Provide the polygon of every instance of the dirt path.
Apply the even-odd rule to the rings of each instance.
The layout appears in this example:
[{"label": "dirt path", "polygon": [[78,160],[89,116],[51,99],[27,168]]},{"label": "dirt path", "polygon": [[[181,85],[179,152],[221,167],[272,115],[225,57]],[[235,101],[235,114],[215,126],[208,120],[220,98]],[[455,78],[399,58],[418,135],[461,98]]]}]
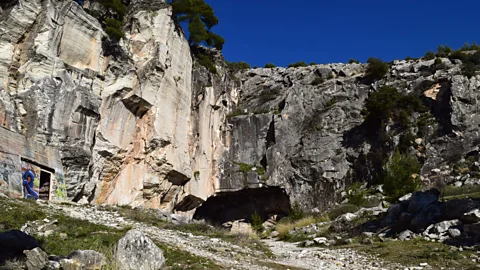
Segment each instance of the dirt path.
[{"label": "dirt path", "polygon": [[262,251],[234,244],[221,239],[195,235],[181,231],[161,229],[150,225],[130,220],[113,211],[91,206],[81,206],[50,203],[44,205],[56,212],[62,212],[66,215],[95,223],[117,228],[126,227],[133,227],[145,233],[155,240],[181,249],[197,256],[207,258],[228,269],[326,269],[330,270],[343,269],[389,269],[378,259],[359,254],[352,250],[344,249],[335,250],[322,248],[302,248],[293,243],[270,240],[263,240],[274,255],[273,259],[268,259]]},{"label": "dirt path", "polygon": [[346,269],[353,270],[360,269],[364,270],[369,269],[392,269],[385,266],[383,262],[376,258],[357,253],[353,250],[347,249],[331,249],[315,247],[303,248],[297,246],[297,243],[291,243],[272,240],[264,240],[276,257],[276,262],[286,265],[294,266],[299,268],[310,269],[323,269],[327,270]]}]

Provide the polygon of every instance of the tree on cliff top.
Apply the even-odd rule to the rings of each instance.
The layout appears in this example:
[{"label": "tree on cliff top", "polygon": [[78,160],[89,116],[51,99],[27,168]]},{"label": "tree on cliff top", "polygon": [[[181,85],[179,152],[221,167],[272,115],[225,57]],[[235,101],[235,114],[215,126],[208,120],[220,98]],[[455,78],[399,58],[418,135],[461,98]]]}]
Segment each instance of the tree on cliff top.
[{"label": "tree on cliff top", "polygon": [[220,36],[210,31],[212,27],[218,24],[218,18],[215,16],[212,8],[202,0],[169,0],[173,8],[173,14],[179,22],[188,22],[189,41],[190,45],[205,45],[210,47],[214,47],[219,50],[223,49],[224,39]]}]

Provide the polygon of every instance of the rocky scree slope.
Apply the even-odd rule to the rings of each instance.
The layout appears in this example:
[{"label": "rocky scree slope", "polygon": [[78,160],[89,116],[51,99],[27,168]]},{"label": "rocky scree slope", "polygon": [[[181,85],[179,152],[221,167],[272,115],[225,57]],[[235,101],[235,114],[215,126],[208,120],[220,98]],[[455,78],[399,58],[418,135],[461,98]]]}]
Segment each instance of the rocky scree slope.
[{"label": "rocky scree slope", "polygon": [[[72,1],[30,0],[3,7],[0,18],[0,126],[57,151],[60,156],[69,198],[75,201],[161,208],[220,223],[230,220],[248,219],[255,211],[265,218],[272,214],[288,214],[291,202],[298,201],[303,207],[324,209],[340,199],[340,194],[352,181],[374,181],[376,167],[370,157],[379,150],[387,157],[408,130],[416,136],[408,144],[408,151],[418,156],[423,162],[422,175],[426,184],[435,181],[451,182],[458,180],[449,176],[454,164],[465,158],[478,159],[478,142],[477,77],[467,78],[461,74],[461,61],[443,58],[440,66],[432,60],[395,61],[384,78],[369,85],[364,80],[365,64],[335,64],[293,68],[253,69],[233,74],[228,71],[221,55],[213,51],[206,50],[215,60],[218,72],[214,75],[197,63],[183,34],[171,18],[171,9],[161,1],[131,1],[124,23],[125,37],[119,43],[120,49],[114,56],[105,44],[106,35],[98,21]],[[367,136],[362,109],[370,94],[385,85],[396,87],[401,93],[418,95],[430,111],[425,113],[415,113],[407,119],[411,125],[408,129],[399,130],[394,123],[386,126],[386,131],[393,131],[391,140],[380,142]],[[86,5],[91,9],[100,8],[87,1]],[[9,152],[8,146],[2,146],[3,151]]]},{"label": "rocky scree slope", "polygon": [[[240,97],[237,107],[228,116],[230,130],[229,151],[220,188],[226,191],[241,187],[282,187],[291,202],[297,202],[305,208],[323,210],[341,199],[341,192],[354,181],[378,184],[376,177],[387,159],[400,146],[406,154],[414,155],[422,162],[421,177],[424,185],[428,186],[451,183],[470,178],[470,184],[476,184],[474,172],[459,174],[456,165],[471,167],[478,163],[478,115],[476,89],[480,86],[478,77],[467,78],[461,74],[461,61],[443,58],[441,65],[432,60],[394,61],[383,78],[373,83],[367,83],[365,74],[367,65],[355,64],[333,64],[294,68],[251,69],[236,74],[240,85]],[[395,87],[402,95],[414,97],[420,101],[424,110],[407,115],[406,124],[401,125],[390,119],[383,128],[371,135],[372,128],[366,124],[364,105],[369,96],[384,86]],[[248,209],[250,198],[240,206],[218,196],[198,209],[197,214],[215,220],[222,220],[233,209]],[[277,203],[282,202],[284,197],[279,193],[271,199]],[[274,203],[270,203],[264,210],[261,214],[267,215]],[[207,208],[217,210],[209,212]],[[396,104],[399,108],[405,105]]]}]

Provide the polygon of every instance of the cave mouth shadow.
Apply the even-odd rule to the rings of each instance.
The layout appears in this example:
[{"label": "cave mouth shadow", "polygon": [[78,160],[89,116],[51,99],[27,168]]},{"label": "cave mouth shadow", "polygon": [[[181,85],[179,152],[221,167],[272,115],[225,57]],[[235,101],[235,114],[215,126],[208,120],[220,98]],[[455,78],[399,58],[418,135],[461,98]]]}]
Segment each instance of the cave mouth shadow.
[{"label": "cave mouth shadow", "polygon": [[268,219],[271,215],[276,215],[280,218],[286,216],[290,213],[290,200],[284,189],[279,187],[265,187],[261,188],[246,188],[238,191],[230,192],[221,192],[207,199],[195,212],[193,219],[199,220],[203,220],[214,225],[220,225],[228,221],[241,220],[248,222],[252,222],[252,215],[256,213],[264,220]]}]

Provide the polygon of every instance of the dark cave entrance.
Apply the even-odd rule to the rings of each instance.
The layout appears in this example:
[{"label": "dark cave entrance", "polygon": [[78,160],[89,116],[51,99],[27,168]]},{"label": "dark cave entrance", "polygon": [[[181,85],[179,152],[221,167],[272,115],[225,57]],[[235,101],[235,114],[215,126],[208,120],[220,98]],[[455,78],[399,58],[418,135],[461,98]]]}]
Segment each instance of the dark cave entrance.
[{"label": "dark cave entrance", "polygon": [[50,199],[50,195],[51,177],[51,173],[50,173],[46,171],[42,170],[40,174],[40,178],[39,195],[39,199],[44,200],[48,200]]},{"label": "dark cave entrance", "polygon": [[209,198],[196,210],[193,218],[199,220],[203,219],[208,222],[216,225],[220,225],[226,222],[243,219],[247,222],[251,222],[252,215],[256,212],[265,220],[272,215],[278,215],[279,218],[286,216],[290,213],[290,203],[289,198],[284,189],[277,187],[266,187],[264,188],[247,188],[239,191],[231,192],[223,192]]}]

